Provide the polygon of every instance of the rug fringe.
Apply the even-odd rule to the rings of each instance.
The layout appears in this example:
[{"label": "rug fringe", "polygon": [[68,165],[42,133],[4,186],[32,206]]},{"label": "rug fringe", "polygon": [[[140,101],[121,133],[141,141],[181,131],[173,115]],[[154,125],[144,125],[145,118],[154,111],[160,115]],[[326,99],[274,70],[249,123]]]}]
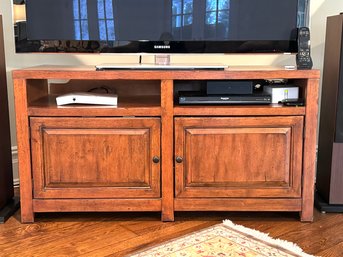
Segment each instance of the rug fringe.
[{"label": "rug fringe", "polygon": [[313,255],[311,255],[304,252],[303,251],[299,246],[294,243],[285,240],[279,239],[275,239],[269,236],[269,234],[265,233],[249,228],[245,227],[241,225],[235,224],[231,221],[231,220],[227,219],[223,221],[224,225],[231,228],[262,240],[271,244],[279,245],[280,246],[303,257],[316,257]]}]

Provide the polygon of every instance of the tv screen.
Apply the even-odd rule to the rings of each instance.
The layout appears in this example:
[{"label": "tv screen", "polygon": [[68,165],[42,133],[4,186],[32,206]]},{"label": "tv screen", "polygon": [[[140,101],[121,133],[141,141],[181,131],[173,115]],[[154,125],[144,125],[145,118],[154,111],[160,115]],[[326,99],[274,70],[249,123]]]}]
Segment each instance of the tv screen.
[{"label": "tv screen", "polygon": [[306,25],[307,0],[26,0],[26,32],[28,41],[39,46],[39,51],[69,51],[73,51],[112,52],[185,53],[285,52],[295,52],[297,48],[297,28]]}]

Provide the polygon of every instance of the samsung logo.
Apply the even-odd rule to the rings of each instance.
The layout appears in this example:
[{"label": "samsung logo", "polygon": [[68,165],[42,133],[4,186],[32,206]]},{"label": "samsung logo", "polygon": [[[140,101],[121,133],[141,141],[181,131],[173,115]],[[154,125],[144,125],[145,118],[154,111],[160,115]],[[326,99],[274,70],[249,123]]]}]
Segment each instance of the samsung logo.
[{"label": "samsung logo", "polygon": [[170,45],[154,45],[154,49],[170,49]]}]

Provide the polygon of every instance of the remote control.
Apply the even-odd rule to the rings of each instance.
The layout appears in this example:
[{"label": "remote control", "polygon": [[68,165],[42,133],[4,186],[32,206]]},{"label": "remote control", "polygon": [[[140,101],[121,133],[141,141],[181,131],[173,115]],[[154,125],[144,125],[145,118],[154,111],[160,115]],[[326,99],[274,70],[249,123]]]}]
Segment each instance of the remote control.
[{"label": "remote control", "polygon": [[312,60],[310,54],[310,32],[308,27],[300,27],[298,31],[298,53],[296,56],[297,69],[311,69],[313,65]]}]

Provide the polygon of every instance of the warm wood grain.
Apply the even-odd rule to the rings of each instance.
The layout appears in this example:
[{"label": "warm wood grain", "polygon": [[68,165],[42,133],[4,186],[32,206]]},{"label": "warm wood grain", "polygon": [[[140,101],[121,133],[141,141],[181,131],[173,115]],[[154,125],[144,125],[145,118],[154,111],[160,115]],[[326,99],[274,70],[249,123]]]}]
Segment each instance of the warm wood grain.
[{"label": "warm wood grain", "polygon": [[209,200],[206,198],[197,198],[176,198],[174,202],[175,207],[175,211],[206,211],[210,210],[217,211],[258,211],[262,210],[267,211],[297,211],[301,210],[301,198],[288,199],[258,198],[253,199],[243,198],[213,198]]},{"label": "warm wood grain", "polygon": [[[138,202],[143,199],[154,201],[153,210],[160,210],[164,221],[174,221],[174,210],[240,210],[257,210],[300,211],[302,220],[310,221],[313,210],[313,191],[319,74],[318,70],[296,70],[288,71],[278,68],[237,68],[231,67],[223,71],[155,70],[137,70],[95,71],[93,67],[76,67],[43,66],[13,71],[16,100],[20,175],[25,184],[22,189],[22,200],[23,222],[33,221],[33,211],[45,211],[116,210],[112,203],[131,199],[131,206],[120,203],[117,210],[152,210]],[[300,93],[306,100],[306,107],[284,107],[277,104],[260,106],[174,106],[174,97],[181,84],[198,86],[204,80],[237,79],[268,79],[283,78],[300,87]],[[104,85],[120,92],[118,108],[103,107],[74,106],[56,107],[54,95],[79,89],[88,89],[93,85],[98,86]],[[105,118],[119,124],[121,119],[137,120],[139,116],[148,120],[160,119],[153,127],[132,124],[114,129],[102,125]],[[71,156],[82,156],[83,163],[67,165],[68,155],[57,145],[67,137],[67,148],[72,150]],[[139,135],[139,153],[131,152],[129,134],[124,132],[133,127]],[[108,160],[100,163],[102,150],[120,141],[121,148]],[[142,172],[142,165],[147,171],[148,161],[156,154],[161,159],[149,173]],[[29,139],[29,120],[41,119],[40,125],[33,125],[32,150]],[[175,130],[174,120],[197,120],[196,124],[186,123],[185,129],[181,126]],[[114,173],[97,172],[98,168],[113,171],[111,164],[120,166]],[[184,158],[184,164],[177,163],[175,157],[179,155]],[[48,127],[45,122],[53,118],[56,125]],[[132,159],[135,164],[131,170],[125,162]],[[145,147],[152,139],[157,148]],[[82,140],[72,139],[76,131]],[[34,210],[32,210],[32,189],[34,189]],[[87,156],[88,144],[94,151]],[[183,198],[174,200],[174,193]],[[70,126],[72,118],[79,121]],[[32,183],[31,164],[34,169]],[[119,173],[124,169],[126,174]]]},{"label": "warm wood grain", "polygon": [[220,223],[224,219],[230,219],[238,224],[267,233],[273,237],[294,242],[304,249],[307,253],[324,257],[341,257],[343,247],[343,214],[322,214],[317,211],[314,212],[314,223],[301,223],[295,213],[253,212],[248,213],[236,212],[190,212],[176,213],[176,222],[161,222],[159,213],[59,213],[37,214],[35,224],[21,224],[19,211],[5,223],[0,226],[0,236],[1,242],[0,247],[1,255],[10,257],[25,256],[100,256],[124,256],[171,239]]},{"label": "warm wood grain", "polygon": [[223,71],[205,70],[180,70],[176,71],[170,70],[130,70],[96,71],[95,67],[87,66],[76,67],[60,66],[42,66],[32,67],[13,71],[13,79],[20,79],[24,78],[31,79],[44,79],[48,78],[59,79],[82,79],[87,80],[96,78],[100,80],[105,80],[109,79],[113,80],[118,79],[123,79],[127,80],[131,79],[136,80],[157,80],[168,79],[172,80],[176,79],[183,80],[198,79],[206,80],[210,78],[221,79],[278,79],[282,78],[287,79],[304,79],[311,78],[318,79],[320,74],[318,70],[286,70],[279,67],[274,67],[258,69],[256,67],[231,67]]},{"label": "warm wood grain", "polygon": [[110,212],[136,211],[161,211],[161,199],[63,199],[59,200],[53,199],[33,199],[33,207],[35,212],[97,212],[105,212],[112,211]]},{"label": "warm wood grain", "polygon": [[43,80],[26,80],[27,86],[27,98],[28,106],[31,105],[32,102],[36,101],[36,100],[44,97],[48,97],[48,84],[47,80],[41,79]]},{"label": "warm wood grain", "polygon": [[37,99],[37,101],[31,102],[28,108],[28,114],[31,116],[93,116],[101,117],[116,116],[161,116],[161,111],[160,96],[138,96],[124,97],[120,96],[118,99],[118,106],[107,106],[81,105],[70,105],[56,106],[56,95],[49,95],[49,96]]},{"label": "warm wood grain", "polygon": [[254,198],[261,197],[300,197],[301,193],[302,149],[302,131],[303,121],[302,117],[290,116],[269,118],[264,117],[252,118],[175,118],[175,155],[183,158],[184,162],[175,164],[175,197],[250,197]]},{"label": "warm wood grain", "polygon": [[303,160],[303,169],[302,202],[301,221],[312,221],[313,219],[314,186],[315,177],[316,159],[317,126],[318,122],[318,109],[319,79],[309,79],[308,84],[306,90],[306,101],[307,105],[306,107],[304,139]]},{"label": "warm wood grain", "polygon": [[154,95],[159,96],[161,93],[160,80],[153,80],[147,79],[143,80],[131,79],[120,79],[116,80],[110,79],[105,80],[99,79],[86,80],[84,79],[56,80],[52,79],[49,80],[50,86],[50,94],[60,95],[72,92],[86,92],[88,91],[105,93],[107,92],[116,94],[122,97],[143,96],[147,96]]},{"label": "warm wood grain", "polygon": [[19,174],[21,186],[20,194],[21,210],[21,220],[25,223],[34,221],[34,215],[32,207],[32,180],[31,167],[30,144],[29,125],[28,121],[27,104],[27,93],[26,80],[19,79],[21,80],[14,80],[15,104],[16,124],[18,155],[18,162]]},{"label": "warm wood grain", "polygon": [[174,208],[173,204],[174,194],[174,185],[173,181],[174,177],[173,162],[173,102],[173,80],[162,80],[161,85],[161,97],[162,119],[162,150],[162,216],[162,221],[174,221]]},{"label": "warm wood grain", "polygon": [[34,184],[34,198],[128,198],[135,198],[160,197],[160,163],[153,163],[153,157],[160,158],[160,119],[156,118],[58,118],[30,118],[32,165]]},{"label": "warm wood grain", "polygon": [[198,105],[184,106],[176,105],[174,109],[174,115],[183,116],[267,116],[271,115],[276,116],[299,115],[305,115],[305,107],[285,107],[280,104],[271,104],[269,105],[254,105],[250,106],[244,105],[237,105],[215,106],[211,105],[211,106]]}]

